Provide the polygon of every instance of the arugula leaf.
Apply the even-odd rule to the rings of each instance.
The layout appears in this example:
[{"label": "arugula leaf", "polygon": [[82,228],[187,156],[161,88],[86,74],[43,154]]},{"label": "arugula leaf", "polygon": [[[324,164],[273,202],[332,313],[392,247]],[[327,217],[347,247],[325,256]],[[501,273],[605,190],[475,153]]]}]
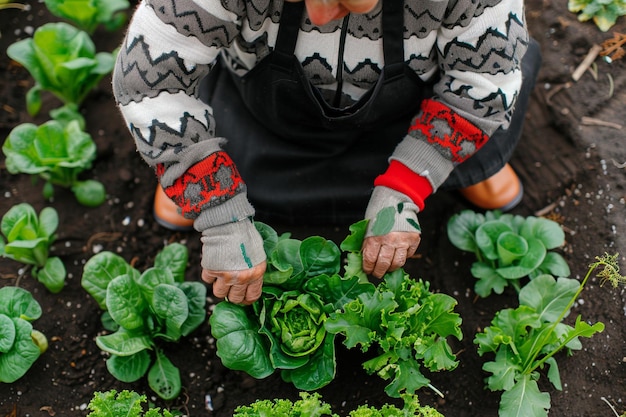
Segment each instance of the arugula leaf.
[{"label": "arugula leaf", "polygon": [[499,413],[499,417],[547,417],[547,411],[550,407],[550,398],[549,394],[540,392],[536,381],[532,379],[531,375],[524,375],[512,388],[504,393],[500,404]]},{"label": "arugula leaf", "polygon": [[478,345],[478,352],[481,357],[487,353],[495,353],[495,360],[484,363],[483,370],[492,374],[486,379],[487,387],[493,391],[504,391],[500,403],[500,417],[525,416],[531,417],[546,416],[550,405],[550,394],[540,392],[536,382],[540,375],[537,369],[542,369],[544,364],[548,365],[548,380],[558,389],[562,388],[558,368],[554,355],[564,348],[570,349],[579,348],[578,336],[590,337],[605,328],[602,323],[590,325],[582,321],[579,315],[573,328],[561,322],[568,314],[573,302],[579,295],[589,274],[582,283],[570,278],[555,278],[549,275],[540,275],[524,286],[519,293],[519,308],[499,310],[489,326],[475,336],[474,343]]}]

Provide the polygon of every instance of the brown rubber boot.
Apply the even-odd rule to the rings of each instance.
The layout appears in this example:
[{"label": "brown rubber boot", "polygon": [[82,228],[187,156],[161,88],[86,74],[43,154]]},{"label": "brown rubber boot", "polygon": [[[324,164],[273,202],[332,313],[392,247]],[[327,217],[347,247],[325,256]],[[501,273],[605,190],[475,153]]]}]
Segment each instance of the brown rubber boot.
[{"label": "brown rubber boot", "polygon": [[155,194],[153,211],[154,217],[158,224],[172,231],[187,232],[194,230],[193,227],[193,219],[187,219],[180,214],[179,208],[165,193],[162,187],[158,184]]},{"label": "brown rubber boot", "polygon": [[465,188],[459,189],[461,195],[476,207],[487,210],[499,210],[504,212],[512,209],[519,204],[523,196],[523,186],[519,178],[508,162],[500,171],[483,181]]}]

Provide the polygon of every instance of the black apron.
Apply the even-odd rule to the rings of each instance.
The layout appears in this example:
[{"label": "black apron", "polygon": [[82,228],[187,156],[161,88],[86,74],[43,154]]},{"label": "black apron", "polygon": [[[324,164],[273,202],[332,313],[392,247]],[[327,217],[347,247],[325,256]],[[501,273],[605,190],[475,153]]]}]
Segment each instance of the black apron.
[{"label": "black apron", "polygon": [[[346,108],[336,108],[329,105],[306,77],[300,63],[293,53],[304,12],[304,2],[284,2],[275,49],[242,78],[232,74],[222,64],[213,69],[205,91],[213,108],[217,126],[217,135],[229,139],[225,149],[234,160],[248,188],[248,196],[256,211],[256,220],[289,224],[348,224],[362,219],[372,190],[374,178],[386,170],[389,158],[396,146],[405,136],[412,118],[418,111],[422,100],[432,96],[432,83],[425,83],[404,62],[403,37],[403,1],[383,1],[383,43],[385,64],[375,86],[356,103]],[[509,139],[507,149],[516,146]]]}]

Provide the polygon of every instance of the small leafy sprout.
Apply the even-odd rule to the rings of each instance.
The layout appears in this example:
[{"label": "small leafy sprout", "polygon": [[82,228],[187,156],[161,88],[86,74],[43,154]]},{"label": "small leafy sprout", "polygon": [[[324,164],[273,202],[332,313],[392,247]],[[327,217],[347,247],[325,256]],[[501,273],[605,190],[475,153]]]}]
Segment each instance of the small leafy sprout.
[{"label": "small leafy sprout", "polygon": [[109,372],[121,382],[134,382],[147,374],[149,386],[163,399],[169,400],[177,397],[182,389],[179,369],[168,358],[160,345],[160,341],[175,342],[188,335],[205,321],[206,287],[201,282],[185,282],[184,276],[188,258],[187,248],[181,244],[174,243],[167,246],[156,256],[154,266],[141,273],[116,254],[105,251],[94,256],[85,264],[81,284],[104,311],[102,321],[106,329],[113,333],[96,337],[96,343],[100,349],[111,354],[106,362]]},{"label": "small leafy sprout", "polygon": [[11,2],[11,0],[0,0],[0,10],[5,9],[7,9],[11,8],[23,10],[25,11],[30,10],[30,6],[26,4]]},{"label": "small leafy sprout", "polygon": [[72,22],[78,27],[91,35],[93,34],[98,26],[102,25],[108,30],[113,31],[121,28],[126,22],[126,15],[122,12],[130,7],[128,0],[45,0],[46,7],[54,15]]},{"label": "small leafy sprout", "polygon": [[165,409],[155,408],[150,407],[147,412],[143,413],[143,405],[147,400],[146,396],[129,390],[124,390],[118,393],[115,389],[104,392],[95,392],[91,400],[88,405],[88,409],[92,411],[86,417],[173,417],[172,413]]},{"label": "small leafy sprout", "polygon": [[87,33],[76,28],[66,23],[59,22],[45,24],[37,28],[32,38],[25,39],[15,42],[7,48],[7,55],[11,58],[24,66],[35,80],[35,84],[26,95],[27,111],[33,116],[38,114],[42,106],[41,91],[50,91],[66,105],[78,108],[86,97],[113,68],[115,59],[115,53],[96,53],[95,45]]},{"label": "small leafy sprout", "polygon": [[569,0],[568,5],[568,10],[573,13],[579,13],[578,20],[584,22],[592,19],[599,29],[604,32],[608,31],[612,26],[616,24],[617,18],[626,14],[626,3],[622,0]]},{"label": "small leafy sprout", "polygon": [[51,120],[39,126],[29,123],[24,123],[14,128],[10,133],[2,148],[6,158],[6,169],[13,174],[22,173],[40,177],[46,181],[43,190],[44,195],[48,200],[54,196],[54,185],[71,189],[79,203],[85,206],[94,207],[101,205],[106,200],[106,193],[103,184],[94,180],[80,180],[79,176],[86,170],[90,169],[96,157],[97,148],[90,135],[82,130],[78,121],[72,121],[66,124],[55,120]]},{"label": "small leafy sprout", "polygon": [[33,207],[27,203],[21,203],[10,208],[4,215],[0,224],[0,230],[4,238],[0,235],[0,256],[6,257],[27,265],[32,265],[31,275],[44,285],[51,293],[59,293],[63,288],[66,275],[66,269],[59,257],[49,257],[49,250],[56,238],[55,232],[58,226],[58,215],[55,209],[50,207],[43,208],[38,217]]},{"label": "small leafy sprout", "polygon": [[[287,399],[258,400],[251,404],[237,407],[232,417],[298,417],[302,416],[313,417],[340,417],[333,412],[330,405],[322,400],[319,393],[300,392],[300,399],[293,402]],[[393,417],[407,416],[422,417],[442,417],[444,416],[430,406],[421,406],[417,396],[403,395],[404,405],[402,409],[386,404],[379,409],[372,406],[362,405],[356,409],[349,412],[349,417]]]},{"label": "small leafy sprout", "polygon": [[28,291],[17,287],[7,286],[0,289],[0,382],[13,383],[24,375],[43,352],[47,351],[48,343],[46,338],[41,332],[34,330],[30,322],[39,318],[42,313],[41,307]]},{"label": "small leafy sprout", "polygon": [[519,292],[522,285],[521,279],[525,277],[533,278],[543,274],[550,274],[556,276],[569,276],[570,270],[565,260],[559,253],[549,251],[563,245],[565,240],[564,232],[559,224],[551,220],[532,216],[525,217],[493,211],[489,211],[484,214],[476,213],[470,210],[464,210],[450,218],[447,227],[447,234],[452,244],[461,250],[473,253],[476,259],[471,268],[471,274],[476,278],[475,293],[482,297],[487,297],[493,292],[501,294],[509,284]]},{"label": "small leafy sprout", "polygon": [[595,266],[592,264],[582,282],[568,278],[555,278],[550,275],[540,275],[524,286],[519,293],[519,308],[500,310],[486,329],[475,336],[474,343],[478,345],[479,356],[489,353],[495,354],[495,360],[483,364],[483,370],[492,374],[486,381],[488,388],[494,391],[504,391],[500,400],[499,417],[545,417],[550,406],[550,394],[540,391],[537,382],[540,377],[539,370],[547,366],[547,377],[556,389],[562,390],[559,369],[554,355],[565,348],[569,352],[582,348],[579,337],[591,337],[596,333],[604,331],[604,324],[600,322],[590,326],[578,316],[573,327],[563,323],[563,319],[568,315],[573,304],[578,299],[592,272],[602,261],[598,261]]},{"label": "small leafy sprout", "polygon": [[601,271],[597,273],[597,277],[601,279],[601,286],[608,282],[616,289],[620,284],[622,285],[626,284],[626,276],[620,275],[620,268],[618,262],[618,253],[611,255],[607,253],[601,257],[596,256],[596,261],[588,266],[593,270],[600,267],[604,267]]}]

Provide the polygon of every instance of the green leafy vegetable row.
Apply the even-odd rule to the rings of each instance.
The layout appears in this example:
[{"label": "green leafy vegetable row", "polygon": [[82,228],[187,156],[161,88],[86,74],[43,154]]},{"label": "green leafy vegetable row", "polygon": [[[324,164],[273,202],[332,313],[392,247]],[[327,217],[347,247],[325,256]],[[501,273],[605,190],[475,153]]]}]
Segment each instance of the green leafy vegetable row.
[{"label": "green leafy vegetable row", "polygon": [[[332,412],[330,405],[322,401],[318,393],[311,394],[303,392],[300,399],[293,402],[287,399],[258,400],[251,404],[238,407],[232,417],[338,417],[338,415]],[[106,392],[96,392],[88,405],[90,412],[87,417],[173,417],[171,412],[157,408],[149,408],[144,414],[143,405],[146,401],[146,397],[133,391],[125,390],[118,393],[114,389]],[[421,406],[416,396],[403,396],[404,404],[402,409],[386,404],[379,409],[372,406],[362,405],[355,410],[349,411],[349,417],[444,417],[430,406]]]},{"label": "green leafy vegetable row", "polygon": [[530,216],[524,217],[492,211],[481,214],[466,210],[450,218],[448,225],[448,236],[453,245],[462,250],[473,253],[476,259],[471,268],[471,273],[476,279],[475,292],[483,298],[494,292],[500,295],[509,284],[518,292],[519,307],[499,310],[489,326],[475,336],[474,340],[480,356],[493,354],[493,360],[485,362],[482,369],[491,374],[485,381],[491,391],[503,391],[499,408],[499,417],[546,417],[550,407],[550,394],[539,390],[538,381],[545,370],[548,379],[556,389],[562,390],[560,374],[555,355],[563,349],[570,353],[581,348],[579,337],[591,337],[604,329],[603,323],[587,324],[578,315],[572,327],[563,322],[585,285],[592,271],[600,266],[606,266],[599,276],[616,286],[624,279],[619,273],[615,257],[605,256],[592,265],[582,282],[568,277],[570,270],[562,255],[549,251],[563,246],[565,238],[561,225],[551,220]]},{"label": "green leafy vegetable row", "polygon": [[44,195],[46,199],[51,199],[54,193],[53,185],[71,188],[80,204],[92,207],[102,205],[106,196],[104,186],[95,180],[80,181],[79,175],[90,168],[96,154],[96,148],[90,135],[84,131],[85,121],[79,110],[85,98],[113,68],[117,52],[98,52],[90,36],[100,24],[111,30],[120,29],[127,19],[123,11],[129,7],[128,0],[46,0],[45,4],[51,13],[72,22],[79,27],[63,22],[47,23],[37,28],[32,37],[15,42],[8,47],[7,55],[27,69],[35,81],[34,86],[26,93],[26,108],[30,115],[35,116],[40,112],[42,105],[42,92],[46,91],[53,94],[63,103],[62,107],[53,109],[50,113],[52,120],[39,127],[28,123],[14,127],[3,146],[8,171],[13,174],[23,173],[41,177],[45,180]]},{"label": "green leafy vegetable row", "polygon": [[[252,306],[242,306],[223,301],[217,304],[210,317],[211,332],[217,341],[217,354],[227,368],[244,371],[256,378],[264,378],[278,370],[282,378],[299,389],[309,391],[323,387],[334,379],[336,366],[335,353],[335,337],[339,333],[349,349],[359,345],[364,352],[375,348],[379,355],[363,364],[365,371],[391,381],[385,390],[390,396],[399,397],[404,393],[411,394],[430,383],[421,371],[422,365],[431,371],[450,370],[458,365],[445,337],[452,336],[461,339],[460,318],[453,310],[457,302],[447,295],[430,293],[428,283],[413,280],[402,270],[387,274],[378,288],[369,282],[361,269],[360,250],[367,223],[363,221],[350,226],[351,233],[339,247],[330,241],[318,236],[309,237],[301,241],[286,235],[279,236],[271,227],[261,223],[256,224],[264,239],[268,262],[262,295]],[[340,274],[343,253],[348,253],[344,276]]]}]

